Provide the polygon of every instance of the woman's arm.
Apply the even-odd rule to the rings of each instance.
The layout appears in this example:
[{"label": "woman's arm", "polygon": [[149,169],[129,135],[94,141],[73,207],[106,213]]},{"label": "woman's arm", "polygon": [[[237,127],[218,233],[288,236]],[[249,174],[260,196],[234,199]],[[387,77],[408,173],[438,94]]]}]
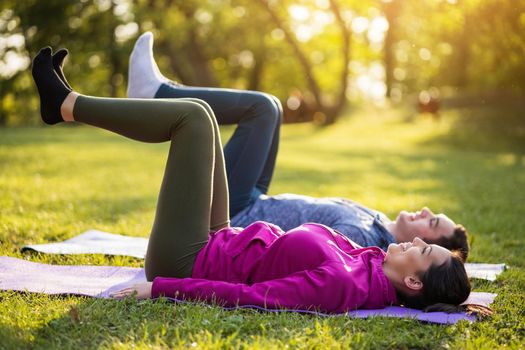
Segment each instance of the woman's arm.
[{"label": "woman's arm", "polygon": [[122,299],[129,296],[133,296],[139,299],[146,299],[151,298],[152,282],[142,282],[144,283],[139,283],[111,294],[110,293],[110,297],[118,299]]},{"label": "woman's arm", "polygon": [[322,266],[315,269],[298,272],[283,278],[266,281],[250,285],[238,283],[189,278],[181,279],[156,277],[153,283],[151,293],[152,298],[163,296],[188,300],[198,300],[217,303],[224,306],[235,306],[250,305],[273,309],[283,308],[292,309],[316,309],[327,312],[342,312],[359,308],[366,300],[368,296],[368,287],[358,286],[353,283],[351,279],[342,278],[333,266]]}]

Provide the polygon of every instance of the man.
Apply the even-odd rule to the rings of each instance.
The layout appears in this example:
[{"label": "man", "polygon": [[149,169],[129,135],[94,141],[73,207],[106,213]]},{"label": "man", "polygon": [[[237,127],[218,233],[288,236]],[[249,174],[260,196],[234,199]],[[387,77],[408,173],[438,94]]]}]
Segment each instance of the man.
[{"label": "man", "polygon": [[320,223],[335,229],[362,246],[378,246],[385,251],[390,243],[410,242],[417,236],[428,243],[437,244],[452,250],[458,250],[465,261],[469,250],[466,228],[455,223],[444,214],[434,214],[427,206],[415,213],[401,211],[393,222],[387,218],[383,213],[373,210],[353,201],[341,198],[315,198],[303,195],[289,194],[284,194],[269,196],[263,194],[232,218],[232,226],[244,227],[253,222],[258,220],[271,222],[279,226],[285,231],[307,222]]},{"label": "man", "polygon": [[272,196],[266,195],[273,173],[278,147],[280,126],[282,118],[282,108],[278,99],[271,95],[258,92],[216,88],[189,87],[171,81],[162,75],[153,57],[153,35],[148,31],[139,37],[130,58],[128,81],[128,98],[189,98],[204,104],[206,108],[212,109],[219,124],[237,124],[236,130],[224,148],[225,161],[230,195],[231,225],[245,227],[258,220],[271,222],[280,226],[285,231],[307,222],[320,223],[335,229],[360,245],[365,246],[378,246],[385,251],[390,243],[411,242],[416,236],[430,243],[437,244],[452,250],[458,250],[466,261],[469,249],[466,229],[443,214],[435,214],[426,207],[415,213],[401,211],[394,221],[389,220],[384,214],[347,199],[337,198],[315,198],[301,195],[287,194]]}]

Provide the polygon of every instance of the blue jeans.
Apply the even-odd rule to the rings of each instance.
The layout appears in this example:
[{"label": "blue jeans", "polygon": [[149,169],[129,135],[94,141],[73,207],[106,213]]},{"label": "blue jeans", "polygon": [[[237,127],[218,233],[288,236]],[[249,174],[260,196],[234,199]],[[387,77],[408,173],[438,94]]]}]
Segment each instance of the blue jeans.
[{"label": "blue jeans", "polygon": [[237,126],[231,138],[224,147],[225,163],[229,189],[230,216],[232,217],[252,203],[259,195],[267,193],[273,174],[278,149],[280,128],[283,113],[280,101],[274,96],[262,92],[217,88],[190,87],[175,83],[162,84],[156,94],[154,98],[198,98],[209,104],[215,114],[218,124],[223,125],[237,124]]}]

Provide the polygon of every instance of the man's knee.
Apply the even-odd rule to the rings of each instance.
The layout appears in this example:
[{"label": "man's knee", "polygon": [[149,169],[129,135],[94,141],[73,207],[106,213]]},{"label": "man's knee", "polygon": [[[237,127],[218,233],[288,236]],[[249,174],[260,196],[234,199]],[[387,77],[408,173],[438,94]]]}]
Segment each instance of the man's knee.
[{"label": "man's knee", "polygon": [[265,93],[259,93],[256,97],[254,105],[255,109],[258,111],[257,116],[260,121],[266,123],[270,123],[274,127],[281,123],[282,115],[280,108],[280,104],[281,103],[277,104],[273,96]]},{"label": "man's knee", "polygon": [[281,101],[275,96],[270,94],[268,94],[269,98],[272,100],[275,105],[277,109],[279,118],[279,122],[282,123],[283,115],[283,109]]}]

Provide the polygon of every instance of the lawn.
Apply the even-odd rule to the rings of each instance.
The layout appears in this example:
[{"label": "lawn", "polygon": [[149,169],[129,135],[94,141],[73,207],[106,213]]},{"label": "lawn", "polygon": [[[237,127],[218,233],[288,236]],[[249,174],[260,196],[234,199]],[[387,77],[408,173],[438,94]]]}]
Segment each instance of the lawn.
[{"label": "lawn", "polygon": [[[426,205],[437,212],[444,212],[470,230],[472,245],[471,262],[506,263],[511,267],[494,282],[473,281],[474,290],[498,293],[492,318],[471,324],[463,322],[453,326],[429,325],[406,319],[398,320],[381,318],[358,320],[341,317],[325,318],[306,315],[261,313],[251,310],[228,311],[201,305],[174,305],[168,302],[98,300],[80,297],[56,297],[0,291],[0,349],[37,348],[52,349],[101,348],[107,349],[184,347],[197,348],[467,348],[521,348],[525,342],[525,128],[520,108],[501,107],[446,110],[438,123],[426,117],[408,118],[410,111],[374,109],[351,110],[335,125],[323,128],[306,125],[284,125],[277,168],[270,191],[274,194],[286,192],[323,196],[347,197],[384,212],[392,218],[402,209],[417,210]],[[91,228],[135,236],[147,236],[151,226],[168,144],[142,144],[90,127],[41,127],[0,129],[0,254],[46,263],[142,266],[142,261],[132,258],[97,255],[73,256],[50,256],[18,252],[23,244],[63,240]],[[225,141],[231,132],[231,127],[222,130]]]}]

